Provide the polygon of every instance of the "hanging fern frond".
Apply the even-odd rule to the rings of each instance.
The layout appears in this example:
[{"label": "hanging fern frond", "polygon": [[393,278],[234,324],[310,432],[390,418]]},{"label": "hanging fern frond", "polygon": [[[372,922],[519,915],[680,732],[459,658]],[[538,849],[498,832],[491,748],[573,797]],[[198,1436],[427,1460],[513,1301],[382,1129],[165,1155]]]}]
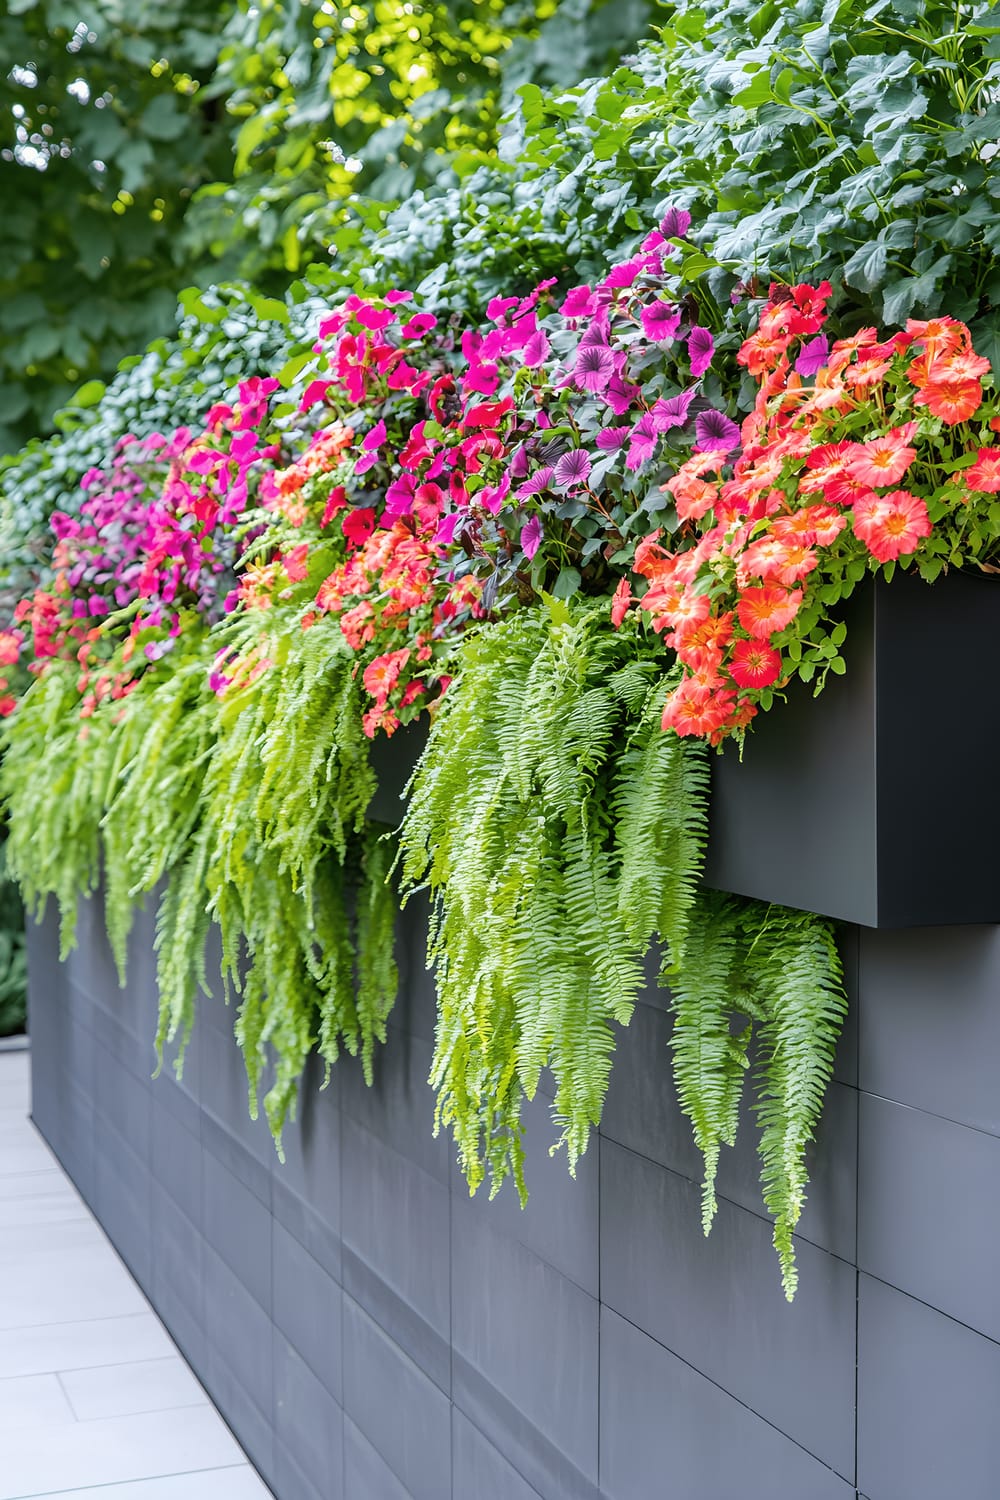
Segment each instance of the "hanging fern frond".
[{"label": "hanging fern frond", "polygon": [[438,1121],[452,1127],[464,1171],[473,1190],[489,1170],[493,1192],[510,1172],[522,1193],[521,1103],[536,1091],[541,1070],[550,1068],[556,1083],[554,1113],[572,1170],[599,1121],[619,1027],[628,1023],[643,980],[643,959],[655,935],[678,947],[697,883],[704,835],[707,782],[703,753],[664,739],[657,718],[665,689],[656,643],[612,631],[605,607],[584,604],[516,616],[464,640],[456,654],[455,679],[436,716],[402,829],[403,889],[429,884],[435,906],[430,956],[437,969],[440,1015],[432,1080],[438,1090]]}]

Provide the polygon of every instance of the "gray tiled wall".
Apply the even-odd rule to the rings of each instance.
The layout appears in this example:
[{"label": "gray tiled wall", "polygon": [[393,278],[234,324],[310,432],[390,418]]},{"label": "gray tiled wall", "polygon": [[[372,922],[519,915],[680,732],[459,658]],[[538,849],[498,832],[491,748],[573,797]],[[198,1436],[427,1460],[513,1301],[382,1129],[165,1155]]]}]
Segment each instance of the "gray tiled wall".
[{"label": "gray tiled wall", "polygon": [[31,997],[35,1117],[280,1500],[773,1500],[778,1493],[799,1500],[995,1500],[1000,1491],[1000,1293],[995,1268],[1000,1222],[1000,930],[843,931],[853,1001],[818,1145],[798,1250],[800,1289],[794,1305],[785,1304],[758,1190],[749,1110],[741,1144],[721,1163],[718,1222],[707,1243],[700,1234],[697,1157],[673,1093],[668,1062],[669,1014],[652,990],[620,1040],[602,1132],[571,1179],[557,1154],[544,1089],[526,1111],[529,1206],[522,1212],[508,1184],[495,1201],[469,1197],[447,1140],[432,1138],[433,986],[422,966],[422,912],[416,904],[401,919],[403,990],[371,1090],[348,1060],[325,1090],[312,1068],[280,1163],[263,1121],[251,1122],[230,1013],[219,998],[203,1003],[181,1081],[168,1068],[154,1081],[151,916],[138,919],[128,990],[119,992],[95,903],[82,907],[79,949],[60,967],[51,922],[31,935]]}]

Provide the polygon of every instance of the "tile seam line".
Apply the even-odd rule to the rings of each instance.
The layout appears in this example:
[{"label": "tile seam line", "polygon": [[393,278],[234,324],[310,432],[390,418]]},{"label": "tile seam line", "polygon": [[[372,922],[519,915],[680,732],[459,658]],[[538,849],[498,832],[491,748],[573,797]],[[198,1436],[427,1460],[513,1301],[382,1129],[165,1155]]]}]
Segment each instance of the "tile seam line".
[{"label": "tile seam line", "polygon": [[[699,1189],[702,1184],[694,1178],[625,1144],[610,1136],[602,1137],[619,1149],[626,1151],[644,1161]],[[773,1230],[773,1220],[758,1210],[738,1201],[716,1188],[717,1199],[736,1209],[747,1213]],[[853,1267],[855,1263],[823,1244],[796,1231],[793,1235],[794,1239],[832,1257],[844,1265]]]},{"label": "tile seam line", "polygon": [[858,1092],[860,1096],[891,1104],[900,1109],[930,1117],[952,1125],[959,1129],[968,1130],[996,1142],[1000,1142],[1000,1130],[994,1131],[957,1119],[953,1116],[904,1101],[859,1086]]},{"label": "tile seam line", "polygon": [[[853,1481],[782,1428],[743,1399],[728,1389],[676,1351],[653,1336],[650,1332],[634,1322],[609,1304],[605,1304],[614,1314],[626,1323],[747,1411],[818,1464],[853,1489]],[[33,1500],[33,1497],[18,1497],[18,1500]]]},{"label": "tile seam line", "polygon": [[8,1500],[46,1500],[46,1497],[56,1497],[56,1500],[72,1500],[73,1496],[91,1490],[107,1490],[113,1500],[113,1491],[125,1485],[156,1482],[167,1479],[184,1478],[229,1472],[233,1473],[248,1469],[252,1474],[256,1472],[248,1462],[241,1464],[218,1465],[207,1467],[203,1466],[194,1470],[182,1470],[167,1474],[142,1476],[137,1478],[101,1482],[95,1485],[87,1485],[75,1490],[66,1489],[25,1492],[18,1496],[11,1496]]}]

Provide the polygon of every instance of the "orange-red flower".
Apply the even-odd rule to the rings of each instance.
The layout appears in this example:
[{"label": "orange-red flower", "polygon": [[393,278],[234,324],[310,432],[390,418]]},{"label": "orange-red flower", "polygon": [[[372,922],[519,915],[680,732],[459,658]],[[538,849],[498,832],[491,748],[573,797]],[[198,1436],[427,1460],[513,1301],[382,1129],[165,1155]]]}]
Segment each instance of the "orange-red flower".
[{"label": "orange-red flower", "polygon": [[875,497],[862,508],[856,508],[854,518],[854,531],[879,561],[887,562],[915,550],[921,538],[929,535],[932,529],[925,502],[920,498],[905,490],[898,490],[882,497]]},{"label": "orange-red flower", "polygon": [[915,404],[927,406],[931,413],[951,426],[967,420],[975,413],[982,401],[982,387],[978,379],[946,378],[936,379],[931,377],[915,397]]},{"label": "orange-red flower", "polygon": [[621,625],[632,602],[632,595],[628,579],[622,577],[614,593],[611,609],[611,616],[613,627],[617,630]]},{"label": "orange-red flower", "polygon": [[916,423],[911,421],[861,445],[861,450],[846,464],[846,473],[849,478],[868,486],[879,487],[898,484],[916,456],[916,449],[910,446],[916,433]]},{"label": "orange-red flower", "polygon": [[765,582],[762,586],[744,589],[737,605],[737,616],[742,627],[754,638],[764,639],[785,628],[796,617],[802,602],[803,592],[801,588],[789,590],[774,582]]},{"label": "orange-red flower", "polygon": [[724,724],[732,711],[735,699],[735,692],[721,690],[707,696],[699,689],[692,687],[686,679],[669,694],[663,710],[662,727],[664,731],[672,728],[679,736],[699,735],[703,736],[712,734]]},{"label": "orange-red flower", "polygon": [[762,641],[741,639],[734,646],[729,664],[730,675],[738,686],[745,688],[762,689],[776,681],[781,674],[781,657],[775,649]]}]

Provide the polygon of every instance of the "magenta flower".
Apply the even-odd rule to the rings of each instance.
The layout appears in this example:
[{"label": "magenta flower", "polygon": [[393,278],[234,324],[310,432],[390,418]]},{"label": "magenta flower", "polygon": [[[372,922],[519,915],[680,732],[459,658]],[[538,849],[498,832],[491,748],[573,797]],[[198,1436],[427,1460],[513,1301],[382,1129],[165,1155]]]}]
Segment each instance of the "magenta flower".
[{"label": "magenta flower", "polygon": [[823,335],[818,335],[803,346],[797,359],[795,365],[796,372],[808,378],[815,376],[826,363],[829,356],[829,344],[827,338]]},{"label": "magenta flower", "polygon": [[711,363],[714,353],[714,340],[710,331],[697,325],[692,328],[688,338],[688,350],[691,367],[691,372],[694,377],[700,377],[708,368]]},{"label": "magenta flower", "polygon": [[603,451],[608,452],[617,451],[621,449],[629,439],[631,432],[631,428],[627,426],[603,428],[598,434],[596,440],[597,447]]},{"label": "magenta flower", "polygon": [[616,415],[621,416],[627,411],[640,394],[640,386],[626,381],[620,376],[616,374],[611,378],[605,393],[605,399]]},{"label": "magenta flower", "polygon": [[659,435],[656,425],[651,413],[645,413],[631,430],[629,449],[625,464],[629,470],[637,470],[652,458],[658,445]]},{"label": "magenta flower", "polygon": [[544,362],[549,356],[551,352],[551,347],[547,336],[544,330],[537,330],[528,341],[524,348],[523,356],[525,365],[530,368],[536,367]]},{"label": "magenta flower", "polygon": [[523,499],[539,494],[550,486],[553,479],[554,471],[550,465],[540,468],[523,484],[516,491],[517,498]]},{"label": "magenta flower", "polygon": [[606,388],[615,372],[615,360],[611,351],[604,344],[581,344],[577,356],[574,373],[576,384],[580,389],[598,392]]},{"label": "magenta flower", "polygon": [[725,414],[714,409],[710,409],[698,415],[695,422],[696,440],[696,449],[700,451],[715,450],[730,452],[740,444],[740,427]]},{"label": "magenta flower", "polygon": [[560,308],[561,314],[567,318],[577,318],[591,316],[596,310],[599,304],[595,293],[589,285],[582,285],[569,290]]},{"label": "magenta flower", "polygon": [[434,315],[426,313],[418,313],[409,319],[403,326],[401,330],[402,337],[406,339],[417,338],[436,327],[438,320]]},{"label": "magenta flower", "polygon": [[688,391],[669,398],[661,398],[656,401],[652,409],[652,416],[659,432],[665,432],[676,426],[683,427],[687,422],[689,409],[694,399],[694,392]]},{"label": "magenta flower", "polygon": [[574,449],[564,454],[557,462],[554,475],[556,484],[563,488],[567,488],[585,484],[591,469],[591,458],[585,449]]},{"label": "magenta flower", "polygon": [[668,209],[660,224],[660,230],[667,239],[684,238],[687,234],[693,218],[688,210],[673,208]]},{"label": "magenta flower", "polygon": [[541,521],[537,516],[531,516],[522,529],[520,540],[525,557],[529,560],[533,559],[538,550],[543,535]]},{"label": "magenta flower", "polygon": [[681,314],[677,308],[665,301],[657,301],[652,306],[643,308],[640,315],[645,336],[652,341],[664,342],[674,339],[680,324]]}]

